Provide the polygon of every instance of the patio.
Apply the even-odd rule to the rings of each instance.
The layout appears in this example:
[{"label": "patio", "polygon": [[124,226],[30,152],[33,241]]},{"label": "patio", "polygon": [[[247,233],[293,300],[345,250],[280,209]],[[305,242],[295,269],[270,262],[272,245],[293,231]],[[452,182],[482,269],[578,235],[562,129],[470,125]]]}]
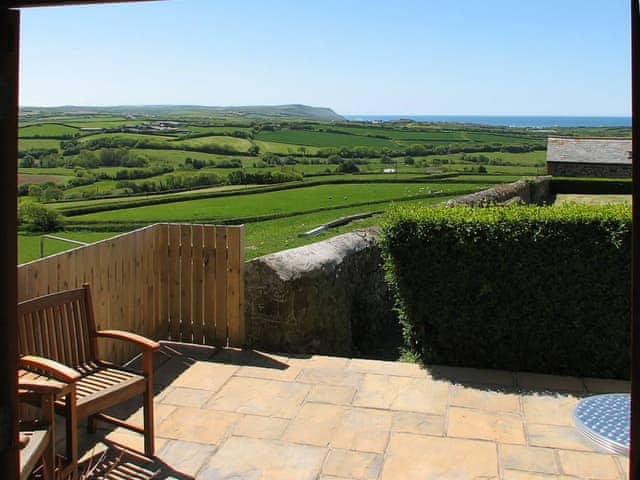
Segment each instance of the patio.
[{"label": "patio", "polygon": [[[156,457],[151,461],[126,450],[126,446],[142,452],[142,436],[103,425],[96,435],[82,434],[83,471],[93,464],[95,478],[109,472],[108,478],[219,479],[337,480],[352,479],[568,479],[573,478],[626,479],[627,459],[597,451],[573,429],[572,410],[582,396],[598,393],[628,391],[628,382],[437,366],[425,370],[414,364],[321,356],[286,356],[239,350],[165,343],[155,360],[156,406]],[[131,403],[111,413],[141,421],[141,407]]]}]

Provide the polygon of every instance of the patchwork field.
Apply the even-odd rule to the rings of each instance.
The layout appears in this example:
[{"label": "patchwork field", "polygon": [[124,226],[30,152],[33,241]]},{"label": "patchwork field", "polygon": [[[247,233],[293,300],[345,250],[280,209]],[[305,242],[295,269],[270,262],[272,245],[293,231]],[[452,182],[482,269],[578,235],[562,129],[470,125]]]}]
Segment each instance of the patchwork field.
[{"label": "patchwork field", "polygon": [[[35,202],[61,214],[59,233],[104,239],[107,232],[123,231],[153,222],[165,221],[194,222],[245,222],[248,257],[315,240],[297,238],[300,231],[352,213],[385,211],[392,201],[434,203],[499,183],[544,173],[546,132],[530,129],[414,122],[385,122],[377,123],[278,118],[205,113],[200,109],[149,109],[145,114],[96,110],[85,114],[59,109],[30,111],[21,118],[19,148],[20,203]],[[589,129],[590,136],[629,135],[618,129]],[[25,259],[37,237],[27,235],[20,240]],[[376,216],[340,228],[333,233],[380,221]],[[581,129],[567,129],[566,134],[583,135]],[[52,249],[69,247],[50,242]],[[26,184],[40,184],[43,188],[29,188]],[[552,134],[562,135],[566,131],[558,128]]]}]

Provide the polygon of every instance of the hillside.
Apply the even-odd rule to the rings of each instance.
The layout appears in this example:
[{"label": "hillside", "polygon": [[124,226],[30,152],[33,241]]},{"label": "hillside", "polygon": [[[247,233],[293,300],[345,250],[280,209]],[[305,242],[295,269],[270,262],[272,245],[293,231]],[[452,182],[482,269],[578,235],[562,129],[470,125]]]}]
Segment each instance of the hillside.
[{"label": "hillside", "polygon": [[92,106],[29,107],[21,107],[20,112],[22,117],[65,115],[130,115],[176,117],[174,116],[189,117],[223,117],[257,119],[267,120],[272,119],[293,119],[318,121],[322,122],[345,121],[343,117],[335,113],[332,109],[324,107],[315,107],[297,104],[290,105],[236,106],[167,105],[130,105],[102,107]]}]

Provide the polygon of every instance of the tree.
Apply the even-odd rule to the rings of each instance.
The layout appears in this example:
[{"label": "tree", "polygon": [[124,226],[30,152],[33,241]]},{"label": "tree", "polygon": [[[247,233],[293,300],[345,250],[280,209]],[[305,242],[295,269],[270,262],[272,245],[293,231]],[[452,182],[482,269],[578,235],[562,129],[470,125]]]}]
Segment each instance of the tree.
[{"label": "tree", "polygon": [[34,202],[22,202],[18,210],[18,222],[30,231],[49,232],[59,230],[62,226],[62,222],[60,214],[56,211],[45,206]]},{"label": "tree", "polygon": [[22,168],[31,168],[35,166],[35,160],[31,155],[27,155],[21,159],[18,165]]},{"label": "tree", "polygon": [[407,156],[406,158],[405,156],[404,163],[406,165],[413,165],[415,164],[415,160],[413,157],[409,156]]},{"label": "tree", "polygon": [[41,185],[37,184],[30,184],[28,187],[28,192],[29,196],[31,196],[37,199],[39,199],[42,194],[42,189]]},{"label": "tree", "polygon": [[41,198],[40,196],[41,201],[48,202],[58,200],[62,197],[62,190],[58,185],[52,184],[48,184],[43,188]]},{"label": "tree", "polygon": [[88,169],[94,168],[98,166],[98,160],[97,156],[93,152],[86,150],[82,150],[78,155],[77,159],[74,163],[85,168],[90,168]]},{"label": "tree", "polygon": [[359,169],[356,163],[351,159],[346,159],[341,161],[338,167],[338,171],[339,171],[343,173],[354,173],[359,172]]},{"label": "tree", "polygon": [[53,168],[58,166],[58,155],[53,153],[51,153],[40,157],[40,167],[45,168]]},{"label": "tree", "polygon": [[260,150],[259,146],[252,144],[247,151],[249,155],[255,156],[258,155],[258,154]]}]

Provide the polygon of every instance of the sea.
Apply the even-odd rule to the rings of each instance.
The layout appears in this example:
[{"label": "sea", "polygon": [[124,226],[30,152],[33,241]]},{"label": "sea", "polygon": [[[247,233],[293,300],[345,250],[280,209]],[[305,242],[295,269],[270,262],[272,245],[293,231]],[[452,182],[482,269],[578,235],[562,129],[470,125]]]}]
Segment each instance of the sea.
[{"label": "sea", "polygon": [[346,119],[356,121],[384,121],[413,120],[419,122],[432,122],[478,124],[483,125],[530,128],[577,127],[631,127],[631,116],[621,116],[490,116],[468,115],[343,115]]}]

